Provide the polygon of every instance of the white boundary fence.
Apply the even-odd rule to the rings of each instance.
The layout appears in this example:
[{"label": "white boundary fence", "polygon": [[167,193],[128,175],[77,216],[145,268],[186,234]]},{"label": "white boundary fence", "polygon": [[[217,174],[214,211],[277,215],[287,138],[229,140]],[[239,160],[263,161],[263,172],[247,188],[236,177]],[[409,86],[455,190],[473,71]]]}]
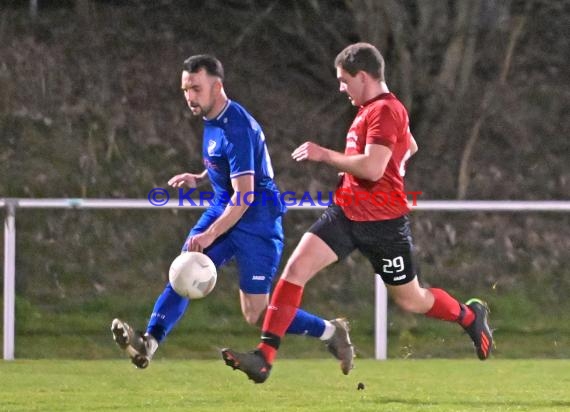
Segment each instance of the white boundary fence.
[{"label": "white boundary fence", "polygon": [[[16,247],[16,209],[161,209],[202,208],[206,206],[179,206],[174,202],[161,206],[153,206],[148,199],[74,199],[70,198],[54,199],[44,199],[0,198],[0,208],[4,208],[6,213],[4,223],[4,261],[3,360],[14,360],[15,320],[15,287],[16,269],[15,265]],[[460,212],[570,212],[570,201],[418,201],[412,210]],[[387,359],[387,291],[379,275],[375,275],[375,359]],[[295,205],[288,209],[324,209],[324,206],[312,206]]]}]

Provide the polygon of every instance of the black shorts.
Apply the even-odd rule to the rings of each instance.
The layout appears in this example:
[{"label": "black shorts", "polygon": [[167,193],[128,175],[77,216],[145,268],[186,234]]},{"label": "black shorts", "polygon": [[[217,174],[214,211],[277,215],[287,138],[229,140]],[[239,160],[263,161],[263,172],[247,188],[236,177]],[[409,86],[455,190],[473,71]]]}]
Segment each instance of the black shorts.
[{"label": "black shorts", "polygon": [[352,221],[347,218],[341,208],[334,204],[328,207],[320,218],[309,228],[308,232],[313,233],[324,241],[335,253],[341,261],[357,248],[370,261],[376,273],[380,275],[385,283],[391,285],[401,285],[412,281],[416,276],[416,271],[412,256],[413,245],[408,216],[406,215],[395,219],[379,221]]}]

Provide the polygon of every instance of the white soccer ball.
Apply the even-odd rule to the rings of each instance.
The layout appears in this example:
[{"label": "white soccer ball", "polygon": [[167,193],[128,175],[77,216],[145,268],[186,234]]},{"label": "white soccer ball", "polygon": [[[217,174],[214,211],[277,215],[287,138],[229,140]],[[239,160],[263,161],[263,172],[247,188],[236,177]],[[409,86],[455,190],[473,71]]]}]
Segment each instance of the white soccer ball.
[{"label": "white soccer ball", "polygon": [[184,297],[192,299],[198,299],[203,298],[209,294],[214,288],[217,280],[217,273],[215,265],[207,255],[197,252],[185,252],[175,258],[170,267],[169,274],[169,281],[176,293]]}]

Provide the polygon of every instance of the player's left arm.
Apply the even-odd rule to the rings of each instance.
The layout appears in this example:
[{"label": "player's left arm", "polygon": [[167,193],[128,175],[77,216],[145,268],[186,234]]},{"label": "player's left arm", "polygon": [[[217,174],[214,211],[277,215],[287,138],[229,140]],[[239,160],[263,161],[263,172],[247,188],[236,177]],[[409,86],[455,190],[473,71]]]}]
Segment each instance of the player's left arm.
[{"label": "player's left arm", "polygon": [[249,207],[254,201],[254,174],[245,174],[231,179],[231,183],[234,190],[229,202],[224,211],[210,226],[207,230],[192,237],[190,241],[189,250],[202,252],[206,248],[212,244],[217,238],[226,232],[237,223]]},{"label": "player's left arm", "polygon": [[383,176],[388,163],[392,155],[392,150],[387,146],[379,144],[366,144],[364,153],[348,156],[342,153],[329,149],[323,147],[313,142],[306,142],[293,151],[292,156],[294,160],[299,161],[307,160],[326,163],[334,167],[340,171],[351,174],[355,177],[371,181],[377,181]]}]

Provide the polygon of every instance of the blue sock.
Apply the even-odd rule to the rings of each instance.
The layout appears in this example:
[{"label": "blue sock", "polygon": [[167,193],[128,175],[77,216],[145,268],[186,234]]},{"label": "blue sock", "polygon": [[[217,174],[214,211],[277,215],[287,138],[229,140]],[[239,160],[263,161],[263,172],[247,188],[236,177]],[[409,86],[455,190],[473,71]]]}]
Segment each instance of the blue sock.
[{"label": "blue sock", "polygon": [[169,282],[161,294],[158,298],[156,302],[147,327],[146,332],[153,336],[159,343],[167,336],[185,312],[190,302],[190,300],[179,295],[174,291]]},{"label": "blue sock", "polygon": [[288,334],[295,334],[308,335],[314,337],[321,337],[325,329],[325,324],[324,320],[316,316],[301,309],[298,309],[294,318],[292,322],[286,332]]}]

